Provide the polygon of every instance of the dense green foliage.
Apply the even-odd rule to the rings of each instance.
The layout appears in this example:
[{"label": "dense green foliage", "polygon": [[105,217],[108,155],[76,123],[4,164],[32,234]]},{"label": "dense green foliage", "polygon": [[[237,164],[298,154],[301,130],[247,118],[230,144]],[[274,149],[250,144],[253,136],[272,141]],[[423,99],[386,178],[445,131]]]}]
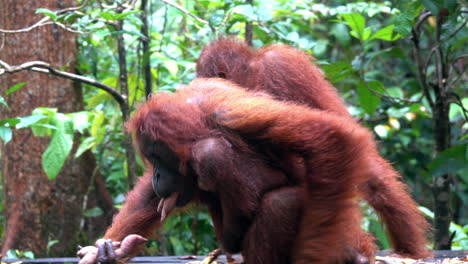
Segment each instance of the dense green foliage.
[{"label": "dense green foliage", "polygon": [[[453,249],[468,248],[468,143],[466,114],[460,105],[468,106],[468,97],[463,65],[466,54],[467,29],[466,18],[461,9],[461,5],[454,0],[437,1],[365,2],[329,1],[325,4],[311,1],[259,0],[250,5],[243,1],[182,1],[183,7],[178,8],[159,1],[151,1],[148,7],[150,54],[142,54],[141,11],[129,10],[119,13],[111,8],[101,8],[96,1],[89,1],[79,12],[57,16],[49,10],[38,10],[55,20],[72,23],[74,28],[83,32],[79,38],[79,73],[113,87],[119,87],[117,46],[116,35],[123,34],[125,39],[129,87],[129,102],[132,110],[145,99],[142,65],[150,61],[153,92],[172,91],[194,79],[195,62],[203,46],[220,36],[228,35],[243,38],[247,21],[253,25],[253,45],[257,47],[278,42],[292,45],[311,53],[316,58],[327,76],[340,91],[354,116],[374,131],[381,144],[380,150],[404,176],[404,180],[411,186],[413,195],[430,218],[432,214],[433,202],[431,188],[434,178],[449,172],[453,174],[452,191],[454,195],[451,205],[454,213],[452,228],[456,232],[453,242]],[[119,106],[108,93],[85,84],[85,112],[63,115],[52,109],[39,109],[29,117],[1,121],[0,135],[5,142],[11,137],[10,127],[33,127],[36,135],[52,135],[52,141],[44,156],[44,168],[51,179],[57,175],[61,165],[52,163],[46,158],[53,150],[55,156],[67,156],[72,143],[70,138],[74,130],[83,133],[78,155],[87,149],[92,149],[98,160],[100,172],[104,175],[117,205],[121,204],[128,189],[125,150],[122,144],[123,128]],[[431,106],[422,87],[415,56],[429,56],[436,39],[435,16],[430,16],[424,22],[420,37],[421,53],[415,54],[412,39],[412,31],[420,15],[427,10],[435,14],[448,11],[441,28],[444,59],[455,73],[450,81],[454,93],[458,94],[458,100],[452,101],[449,118],[452,125],[451,138],[452,147],[438,155],[434,155],[433,115]],[[184,213],[168,218],[163,235],[151,250],[171,254],[204,254],[216,247],[209,217],[204,210],[194,206]],[[365,214],[364,227],[374,232],[381,246],[386,249],[389,244],[375,214],[363,204]],[[426,76],[436,75],[437,63],[427,59]],[[124,29],[118,32],[109,22],[124,20]],[[99,213],[97,208],[88,214]],[[13,92],[22,87],[12,87]]]}]

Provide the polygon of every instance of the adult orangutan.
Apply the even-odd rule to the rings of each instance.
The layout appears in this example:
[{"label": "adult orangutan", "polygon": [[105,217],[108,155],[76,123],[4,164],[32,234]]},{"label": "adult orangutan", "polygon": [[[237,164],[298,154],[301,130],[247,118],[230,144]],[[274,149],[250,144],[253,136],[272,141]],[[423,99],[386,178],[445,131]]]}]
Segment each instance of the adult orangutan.
[{"label": "adult orangutan", "polygon": [[[130,233],[145,234],[156,221],[157,211],[166,216],[176,206],[180,207],[196,199],[208,207],[214,223],[217,236],[226,251],[234,253],[240,251],[247,263],[355,263],[355,248],[361,243],[369,243],[372,249],[372,240],[361,240],[363,233],[360,227],[360,214],[356,199],[359,187],[376,173],[372,158],[376,149],[370,132],[348,118],[292,103],[275,100],[264,94],[252,93],[228,81],[220,79],[197,79],[188,86],[172,94],[168,93],[155,95],[136,112],[129,123],[129,130],[133,132],[140,151],[145,160],[154,167],[152,187],[161,199],[157,210],[155,197],[147,178],[141,180],[129,195],[127,203],[116,217],[112,226],[105,237],[118,241]],[[299,157],[304,162],[298,166],[296,162]]]},{"label": "adult orangutan", "polygon": [[[290,101],[308,106],[312,108],[331,112],[349,120],[353,120],[336,90],[324,77],[319,68],[311,63],[312,57],[306,53],[286,45],[270,45],[257,50],[252,49],[243,42],[225,38],[214,42],[203,49],[202,53],[197,63],[197,77],[218,77],[228,79],[252,91],[265,92],[271,95],[277,100]],[[372,151],[370,158],[374,163],[374,175],[359,187],[362,197],[376,210],[383,220],[387,228],[395,253],[415,258],[428,257],[430,254],[426,247],[427,243],[425,236],[429,226],[407,191],[407,186],[399,181],[400,176],[385,159],[381,157],[378,151]]]},{"label": "adult orangutan", "polygon": [[[307,215],[303,210],[305,192],[305,176],[309,173],[305,157],[286,147],[271,144],[266,147],[257,141],[252,142],[241,137],[236,143],[251,151],[245,152],[233,152],[228,141],[207,141],[197,148],[207,151],[207,158],[198,158],[198,166],[202,167],[207,164],[203,175],[211,177],[200,177],[196,183],[199,190],[192,190],[193,181],[178,184],[188,191],[171,193],[183,193],[177,200],[179,206],[196,198],[206,203],[207,198],[216,229],[217,236],[223,243],[223,247],[232,253],[241,250],[251,263],[279,263],[290,262],[293,254],[300,262],[300,256],[304,256],[307,239],[295,240],[311,234],[302,232],[305,221],[300,220]],[[340,117],[335,117],[357,126],[346,110],[341,100],[332,86],[326,82],[318,69],[310,63],[307,55],[287,46],[277,45],[256,52],[238,42],[230,40],[221,40],[205,49],[198,63],[199,76],[217,76],[230,79],[248,88],[261,93],[270,93],[276,99],[293,101],[319,109],[328,110],[327,117],[339,112]],[[397,252],[416,257],[426,255],[424,234],[427,224],[404,189],[404,185],[397,180],[398,175],[385,160],[380,157],[374,147],[368,147],[368,163],[372,165],[371,177],[355,182],[353,186],[359,185],[359,192],[385,219]],[[151,185],[152,175],[178,175],[163,164],[157,164],[153,174],[151,163],[147,172],[129,194],[126,202],[104,237],[117,241],[124,240],[115,253],[118,260],[137,252],[136,244],[145,240],[128,234],[148,235],[159,223],[160,214],[157,209],[159,203],[164,218],[175,199],[166,199],[161,204]],[[339,255],[328,256],[337,262],[341,260],[360,263],[358,251],[370,259],[373,249],[372,239],[359,228],[348,234],[353,238],[337,237],[333,241],[346,240],[334,252]],[[223,203],[221,197],[237,197],[243,186],[247,187],[245,195],[250,194],[254,196],[245,208],[236,204]],[[157,147],[160,156],[175,161],[166,163],[182,163],[169,147],[162,145]],[[95,260],[96,248],[89,249],[80,253],[85,256],[81,263],[90,263]],[[97,243],[104,260],[112,244],[101,241]],[[226,168],[234,172],[240,167],[243,171],[226,175],[215,173],[217,168]],[[324,256],[323,261],[331,251],[312,249],[307,252]],[[359,212],[352,210],[351,218],[357,218]],[[214,164],[209,163],[218,157],[225,157]],[[369,135],[365,143],[375,144]],[[326,204],[321,204],[330,206],[328,210],[335,211],[337,207]],[[240,137],[228,132],[232,140]],[[199,193],[190,200],[191,192]],[[204,146],[211,144],[218,147],[211,148]],[[319,213],[308,217],[322,217]],[[230,156],[237,157],[232,164]],[[317,263],[313,258],[303,258]],[[153,183],[156,190],[160,184]],[[245,252],[251,247],[255,250]],[[324,228],[319,232],[328,232]],[[159,192],[162,197],[167,194]]]}]

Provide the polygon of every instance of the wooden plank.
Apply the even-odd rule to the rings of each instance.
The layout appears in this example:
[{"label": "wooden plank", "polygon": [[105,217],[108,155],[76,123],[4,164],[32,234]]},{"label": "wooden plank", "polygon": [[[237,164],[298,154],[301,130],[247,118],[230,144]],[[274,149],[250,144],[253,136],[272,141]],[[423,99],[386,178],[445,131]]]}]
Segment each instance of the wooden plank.
[{"label": "wooden plank", "polygon": [[[456,257],[461,258],[467,256],[468,256],[468,250],[458,250],[454,251],[448,250],[440,250],[436,251],[433,251],[434,257],[430,259],[437,259],[450,258],[454,258]],[[390,250],[381,250],[383,251],[378,251],[376,255],[379,256],[387,256],[391,254],[393,252]]]},{"label": "wooden plank", "polygon": [[[205,258],[205,256],[199,256],[195,259],[185,259],[179,256],[144,256],[142,257],[135,257],[131,259],[129,263],[138,264],[175,264],[173,263],[181,264],[186,263],[190,261],[201,260]],[[77,258],[40,258],[36,259],[2,259],[2,262],[6,263],[21,262],[24,264],[63,264],[76,263],[80,260]],[[226,262],[224,255],[218,259],[221,261]]]},{"label": "wooden plank", "polygon": [[[144,256],[142,257],[135,257],[131,259],[129,263],[138,264],[175,264],[173,263],[182,264],[196,260],[201,260],[206,256],[199,256],[195,259],[183,259],[179,256]],[[79,258],[41,258],[37,259],[3,259],[2,262],[9,263],[17,262],[21,262],[24,264],[73,264],[78,262]],[[460,258],[468,256],[468,250],[456,251],[450,251],[434,251],[434,258],[430,259],[426,259],[426,261],[442,259],[447,258],[453,258],[457,257]],[[388,255],[389,251],[381,251],[378,255],[382,256],[384,255]],[[223,255],[219,260],[225,263],[227,261]],[[233,256],[239,260],[240,256]]]}]

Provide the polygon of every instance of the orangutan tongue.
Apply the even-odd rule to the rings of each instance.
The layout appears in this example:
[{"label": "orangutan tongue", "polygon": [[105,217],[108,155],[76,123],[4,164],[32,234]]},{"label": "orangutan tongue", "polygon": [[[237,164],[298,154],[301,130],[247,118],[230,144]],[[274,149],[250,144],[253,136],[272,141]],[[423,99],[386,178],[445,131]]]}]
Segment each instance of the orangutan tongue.
[{"label": "orangutan tongue", "polygon": [[173,192],[169,197],[161,199],[158,205],[157,211],[161,214],[161,222],[163,222],[166,218],[169,213],[175,208],[178,196],[179,196],[179,193],[177,192]]}]

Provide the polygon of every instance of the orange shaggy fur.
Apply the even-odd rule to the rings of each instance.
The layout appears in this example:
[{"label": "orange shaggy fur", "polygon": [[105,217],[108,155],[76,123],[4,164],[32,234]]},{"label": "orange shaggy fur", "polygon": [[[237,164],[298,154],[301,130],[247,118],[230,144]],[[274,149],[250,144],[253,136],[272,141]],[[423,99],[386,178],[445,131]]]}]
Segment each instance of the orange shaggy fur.
[{"label": "orange shaggy fur", "polygon": [[[355,199],[358,193],[357,187],[374,175],[374,168],[370,153],[375,153],[375,144],[369,131],[346,118],[292,103],[280,102],[263,95],[257,95],[221,79],[197,79],[188,86],[172,94],[167,93],[154,96],[135,114],[128,126],[138,137],[142,135],[155,141],[162,140],[186,163],[192,161],[190,147],[197,141],[217,135],[220,130],[239,135],[243,140],[274,149],[285,149],[304,158],[306,171],[304,182],[305,194],[302,215],[298,229],[291,261],[295,263],[321,263],[342,262],[348,258],[348,249],[353,248],[360,243],[372,243],[372,241],[358,241],[362,238],[360,224],[360,212]],[[263,263],[258,257],[275,252],[258,252],[253,248],[242,248],[242,253],[246,259],[254,259]],[[138,232],[145,227],[135,226]],[[242,203],[236,201],[237,206],[242,207]],[[372,252],[364,252],[370,258]],[[229,192],[229,190],[219,190],[219,192]],[[210,207],[210,200],[205,203]],[[271,240],[283,238],[272,237]]]},{"label": "orange shaggy fur", "polygon": [[[381,215],[389,232],[393,247],[397,253],[417,258],[429,256],[425,234],[428,229],[428,224],[407,192],[407,186],[399,181],[400,176],[385,159],[381,157],[371,133],[353,120],[334,87],[326,81],[317,67],[310,63],[310,56],[289,46],[273,45],[256,51],[239,42],[226,39],[214,43],[204,50],[196,67],[199,77],[223,77],[238,84],[242,87],[217,79],[199,79],[174,94],[158,94],[139,109],[127,126],[138,137],[142,133],[150,135],[153,140],[161,140],[167,143],[180,159],[182,172],[188,177],[187,169],[194,160],[192,149],[195,142],[211,137],[224,136],[245,153],[250,153],[252,148],[275,155],[258,156],[259,160],[280,168],[280,172],[274,171],[270,176],[278,181],[300,184],[281,189],[294,201],[299,201],[297,208],[278,212],[274,206],[276,202],[267,195],[260,201],[261,206],[257,209],[249,196],[262,188],[249,183],[244,188],[218,189],[219,201],[199,189],[196,199],[207,205],[212,215],[218,239],[222,240],[224,227],[237,233],[238,226],[224,226],[223,213],[232,213],[219,210],[220,203],[228,203],[229,208],[256,215],[245,235],[242,252],[248,263],[261,263],[265,260],[274,260],[275,252],[285,247],[292,247],[289,262],[298,263],[341,263],[354,254],[354,248],[371,260],[375,249],[373,238],[360,229],[360,214],[355,197],[363,197]],[[152,167],[148,166],[147,171],[127,197],[126,201],[104,236],[118,242],[130,234],[149,235],[160,223],[160,214],[156,211],[159,200],[151,187]],[[291,225],[298,228],[277,237],[273,235]],[[268,170],[263,169],[259,164],[260,178],[268,180]],[[239,198],[231,202],[223,201],[222,195]],[[215,171],[223,171],[224,164],[216,164]],[[239,169],[256,172],[251,167]],[[248,181],[252,175],[239,180]],[[296,166],[297,156],[302,163]]]},{"label": "orange shaggy fur", "polygon": [[[314,108],[334,113],[353,122],[353,118],[348,112],[336,89],[326,80],[318,67],[311,63],[312,56],[290,46],[278,44],[267,46],[257,50],[252,49],[243,42],[225,38],[214,42],[205,47],[197,63],[197,77],[222,77],[232,81],[252,91],[268,93],[277,100],[290,101]],[[414,258],[427,257],[431,255],[427,248],[428,241],[425,236],[429,229],[429,225],[408,192],[405,184],[400,181],[401,176],[375,149],[367,154],[372,163],[373,168],[371,177],[359,187],[362,196],[377,212],[383,220],[387,228],[394,249],[397,253]]]}]

